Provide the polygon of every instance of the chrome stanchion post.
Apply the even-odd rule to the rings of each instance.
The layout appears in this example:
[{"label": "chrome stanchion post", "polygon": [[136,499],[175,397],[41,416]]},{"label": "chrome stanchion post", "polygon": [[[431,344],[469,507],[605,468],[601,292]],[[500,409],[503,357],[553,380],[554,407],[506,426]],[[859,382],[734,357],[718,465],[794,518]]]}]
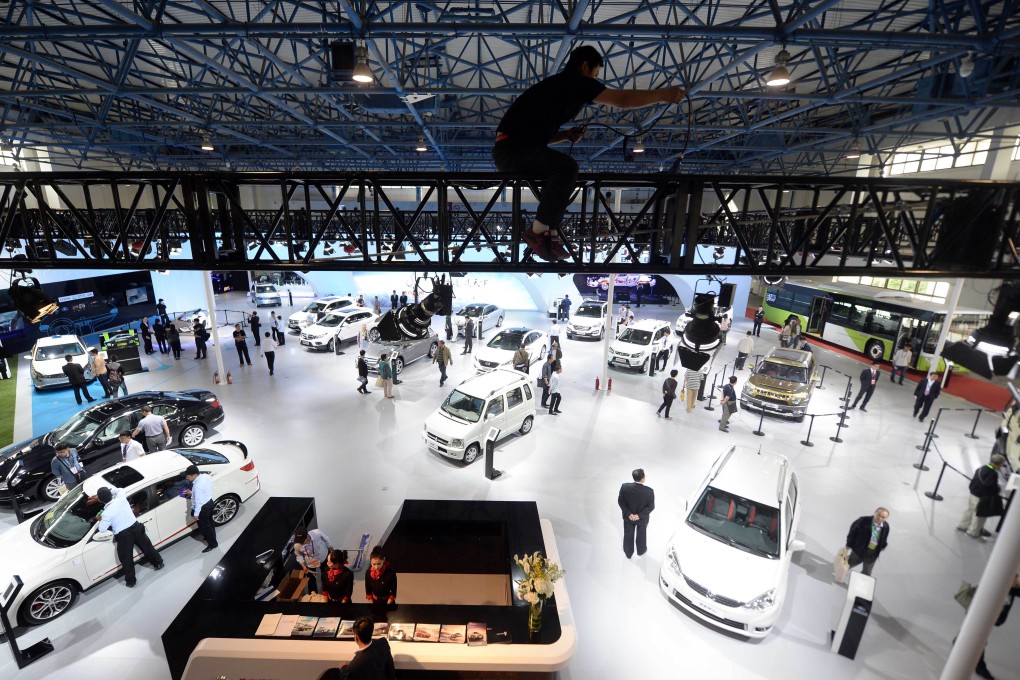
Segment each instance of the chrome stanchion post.
[{"label": "chrome stanchion post", "polygon": [[764,436],[764,433],[762,429],[762,425],[764,416],[764,408],[760,414],[760,418],[759,422],[758,429],[754,430],[753,434],[757,436]]}]

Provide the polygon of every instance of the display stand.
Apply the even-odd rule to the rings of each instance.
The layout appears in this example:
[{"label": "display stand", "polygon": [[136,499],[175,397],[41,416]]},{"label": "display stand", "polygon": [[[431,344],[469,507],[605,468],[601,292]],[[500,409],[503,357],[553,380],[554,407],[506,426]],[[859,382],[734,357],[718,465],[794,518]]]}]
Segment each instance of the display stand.
[{"label": "display stand", "polygon": [[118,329],[100,334],[100,349],[107,353],[107,357],[112,353],[116,355],[122,371],[126,375],[136,374],[149,371],[142,364],[139,351],[140,339],[133,329]]},{"label": "display stand", "polygon": [[830,632],[832,651],[851,659],[855,658],[872,607],[875,587],[875,579],[862,573],[851,571],[846,599],[836,629]]},{"label": "display stand", "polygon": [[485,440],[485,475],[488,480],[493,480],[502,475],[502,472],[494,468],[494,456],[495,442],[497,441],[500,430],[497,428],[490,428]]},{"label": "display stand", "polygon": [[14,575],[0,597],[0,618],[6,638],[19,669],[23,669],[55,649],[49,638],[45,638],[24,650],[19,649],[8,614],[8,609],[25,585],[18,575]]}]

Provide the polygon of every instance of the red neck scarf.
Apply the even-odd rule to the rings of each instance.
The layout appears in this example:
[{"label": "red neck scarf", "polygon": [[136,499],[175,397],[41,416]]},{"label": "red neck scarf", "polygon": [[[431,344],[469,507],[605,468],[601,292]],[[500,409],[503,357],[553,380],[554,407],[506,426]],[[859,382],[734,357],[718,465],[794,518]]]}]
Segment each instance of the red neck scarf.
[{"label": "red neck scarf", "polygon": [[368,574],[371,579],[375,580],[379,580],[383,574],[389,569],[389,563],[386,559],[379,570],[377,570],[371,566]]}]

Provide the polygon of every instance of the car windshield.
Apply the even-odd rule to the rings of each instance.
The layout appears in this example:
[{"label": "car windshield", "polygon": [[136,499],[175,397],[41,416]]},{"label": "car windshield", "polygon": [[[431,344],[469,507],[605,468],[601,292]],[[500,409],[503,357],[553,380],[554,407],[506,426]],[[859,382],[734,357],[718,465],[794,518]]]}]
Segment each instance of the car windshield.
[{"label": "car windshield", "polygon": [[793,366],[767,360],[763,360],[757,369],[755,373],[774,378],[801,383],[807,382],[807,372],[806,368],[798,366]]},{"label": "car windshield", "polygon": [[602,316],[602,305],[584,303],[578,308],[575,316],[599,318]]},{"label": "car windshield", "polygon": [[652,335],[650,331],[631,328],[626,328],[618,339],[623,342],[640,345],[648,345],[651,341]]},{"label": "car windshield", "polygon": [[301,311],[311,313],[316,313],[326,308],[326,303],[318,302],[311,302]]},{"label": "car windshield", "polygon": [[318,325],[325,327],[335,327],[339,325],[343,321],[345,317],[339,315],[333,314],[328,314],[318,322]]},{"label": "car windshield", "polygon": [[35,358],[37,360],[46,360],[61,359],[68,355],[80,355],[84,353],[83,349],[76,343],[71,342],[62,344],[37,347]]},{"label": "car windshield", "polygon": [[277,292],[276,288],[272,285],[256,285],[256,294],[271,293],[275,293]]},{"label": "car windshield", "polygon": [[473,423],[478,422],[481,416],[484,400],[467,395],[457,390],[453,390],[444,402],[441,408],[446,413],[457,418]]},{"label": "car windshield", "polygon": [[94,497],[89,497],[84,494],[83,487],[79,484],[64,495],[36,521],[32,528],[33,537],[39,542],[52,548],[67,548],[81,541],[89,532],[93,525],[92,521],[102,510],[103,504]]},{"label": "car windshield", "polygon": [[100,427],[101,423],[82,414],[77,414],[51,433],[51,440],[53,443],[60,442],[64,442],[73,447],[79,446],[83,443]]},{"label": "car windshield", "polygon": [[484,306],[480,305],[471,305],[466,307],[461,311],[460,315],[470,317],[478,317],[482,315],[484,310]]},{"label": "car windshield", "polygon": [[513,351],[516,351],[520,346],[522,342],[523,334],[516,332],[509,332],[505,331],[499,333],[488,342],[487,346],[491,348]]},{"label": "car windshield", "polygon": [[781,524],[778,509],[767,505],[748,500],[720,489],[708,486],[686,520],[688,525],[715,539],[751,553],[771,558],[777,558],[779,554]]}]

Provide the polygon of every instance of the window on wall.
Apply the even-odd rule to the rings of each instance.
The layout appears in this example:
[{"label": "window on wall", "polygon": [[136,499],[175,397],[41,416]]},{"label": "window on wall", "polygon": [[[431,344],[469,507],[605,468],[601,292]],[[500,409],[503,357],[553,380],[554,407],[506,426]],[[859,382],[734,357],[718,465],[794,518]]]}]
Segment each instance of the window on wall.
[{"label": "window on wall", "polygon": [[912,279],[884,278],[861,276],[841,276],[832,278],[834,282],[848,283],[882,289],[900,291],[911,295],[914,299],[925,300],[941,303],[945,302],[950,290],[950,283],[943,281],[922,280]]},{"label": "window on wall", "polygon": [[1018,136],[1013,149],[1011,159],[1012,161],[1016,161],[1020,160],[1020,136]]},{"label": "window on wall", "polygon": [[[888,175],[897,175],[982,165],[986,162],[991,140],[978,140],[963,144],[959,149],[951,144],[942,144],[921,149],[894,152],[891,163],[888,168]],[[1018,152],[1014,150],[1014,161]]]}]

